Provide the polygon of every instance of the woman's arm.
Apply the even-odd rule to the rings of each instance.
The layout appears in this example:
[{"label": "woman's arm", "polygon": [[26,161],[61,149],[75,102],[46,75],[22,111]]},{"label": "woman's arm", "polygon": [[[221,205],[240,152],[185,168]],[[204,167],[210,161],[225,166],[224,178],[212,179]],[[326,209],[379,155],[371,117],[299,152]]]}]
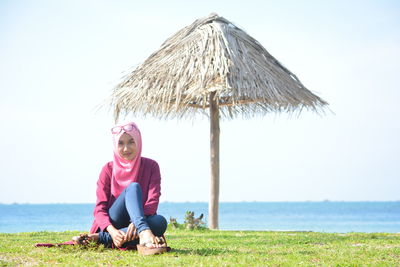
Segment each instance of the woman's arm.
[{"label": "woman's arm", "polygon": [[152,215],[156,214],[161,193],[161,178],[159,166],[157,162],[153,161],[150,178],[149,185],[147,201],[144,204],[144,214],[147,215]]},{"label": "woman's arm", "polygon": [[103,231],[111,224],[110,219],[108,213],[109,203],[111,195],[110,185],[111,183],[111,172],[108,163],[102,169],[97,182],[97,187],[96,192],[97,198],[96,205],[94,211],[94,216],[97,223],[102,231]]}]

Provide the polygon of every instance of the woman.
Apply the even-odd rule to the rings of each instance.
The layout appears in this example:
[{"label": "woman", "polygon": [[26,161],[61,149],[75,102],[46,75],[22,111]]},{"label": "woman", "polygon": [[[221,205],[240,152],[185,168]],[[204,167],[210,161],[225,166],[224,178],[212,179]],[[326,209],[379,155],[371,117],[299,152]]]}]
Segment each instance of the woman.
[{"label": "woman", "polygon": [[142,148],[142,141],[140,131],[135,123],[130,122],[126,124],[117,125],[111,129],[114,149],[114,159],[103,167],[97,184],[97,199],[94,211],[94,221],[89,235],[81,235],[72,239],[78,244],[85,244],[89,239],[108,246],[114,246],[120,248],[138,244],[137,249],[144,254],[158,253],[168,251],[163,235],[167,227],[167,220],[162,216],[157,214],[160,192],[160,170],[156,161],[141,156]]}]

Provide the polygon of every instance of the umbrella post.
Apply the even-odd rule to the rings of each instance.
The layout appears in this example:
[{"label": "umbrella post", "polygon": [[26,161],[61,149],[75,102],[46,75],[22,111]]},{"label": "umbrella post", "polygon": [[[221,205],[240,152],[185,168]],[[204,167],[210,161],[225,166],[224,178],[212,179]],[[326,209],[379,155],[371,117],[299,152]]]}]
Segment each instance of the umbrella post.
[{"label": "umbrella post", "polygon": [[220,133],[219,122],[219,111],[218,102],[215,98],[216,91],[210,93],[210,149],[211,171],[210,196],[209,209],[209,229],[218,229],[219,198],[219,137]]}]

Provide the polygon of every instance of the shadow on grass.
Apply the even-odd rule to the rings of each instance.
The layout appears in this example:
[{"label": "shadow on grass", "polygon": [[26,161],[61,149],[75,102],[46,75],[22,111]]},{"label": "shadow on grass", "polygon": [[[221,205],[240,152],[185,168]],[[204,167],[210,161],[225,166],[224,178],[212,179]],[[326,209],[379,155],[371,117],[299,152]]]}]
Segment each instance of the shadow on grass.
[{"label": "shadow on grass", "polygon": [[178,249],[172,248],[171,252],[178,254],[187,255],[192,255],[207,256],[211,256],[223,254],[226,254],[227,252],[232,253],[237,252],[235,251],[225,249],[207,248],[201,248],[197,249],[189,248]]}]

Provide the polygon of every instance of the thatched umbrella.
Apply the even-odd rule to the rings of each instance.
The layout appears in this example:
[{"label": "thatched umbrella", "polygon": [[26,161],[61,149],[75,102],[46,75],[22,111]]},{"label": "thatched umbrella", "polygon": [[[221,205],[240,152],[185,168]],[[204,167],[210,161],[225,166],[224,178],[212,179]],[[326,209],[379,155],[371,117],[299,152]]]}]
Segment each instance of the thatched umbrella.
[{"label": "thatched umbrella", "polygon": [[209,206],[209,228],[214,229],[218,228],[219,170],[219,117],[233,118],[239,115],[250,117],[255,114],[263,114],[271,112],[287,112],[300,111],[305,108],[317,111],[327,103],[304,87],[298,78],[268,53],[264,47],[256,40],[224,18],[214,13],[205,18],[199,19],[192,24],[182,29],[164,42],[160,48],[129,74],[125,76],[122,82],[115,87],[110,101],[113,108],[116,122],[121,113],[150,114],[156,117],[163,118],[194,116],[198,112],[204,113],[209,108],[211,135],[211,194]]}]

